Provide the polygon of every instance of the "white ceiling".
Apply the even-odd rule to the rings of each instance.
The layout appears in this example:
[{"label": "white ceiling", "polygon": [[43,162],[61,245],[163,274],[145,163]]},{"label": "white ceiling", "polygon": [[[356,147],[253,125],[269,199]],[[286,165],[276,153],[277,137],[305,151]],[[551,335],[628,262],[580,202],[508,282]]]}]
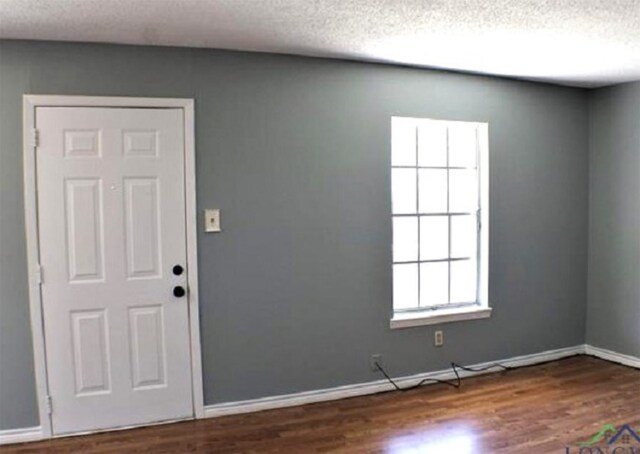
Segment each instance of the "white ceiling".
[{"label": "white ceiling", "polygon": [[218,48],[342,58],[456,70],[554,82],[569,85],[593,87],[640,79],[640,0],[248,0],[0,0],[0,38],[77,41]]}]

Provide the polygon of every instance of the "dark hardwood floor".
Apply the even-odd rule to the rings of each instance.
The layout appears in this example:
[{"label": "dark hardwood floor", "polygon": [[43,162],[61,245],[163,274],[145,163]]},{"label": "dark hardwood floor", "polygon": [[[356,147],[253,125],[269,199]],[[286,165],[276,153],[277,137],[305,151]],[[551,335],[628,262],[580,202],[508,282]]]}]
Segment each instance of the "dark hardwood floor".
[{"label": "dark hardwood floor", "polygon": [[249,414],[186,422],[87,436],[63,438],[50,441],[0,447],[1,454],[50,452],[113,453],[147,452],[152,453],[262,453],[266,452],[299,453],[335,452],[354,453],[528,453],[566,453],[566,446],[572,446],[570,453],[577,452],[575,443],[588,440],[607,423],[618,427],[627,424],[640,430],[640,371],[586,356],[578,356],[555,362],[466,379],[458,390],[442,385],[432,385],[406,392],[393,392]]}]

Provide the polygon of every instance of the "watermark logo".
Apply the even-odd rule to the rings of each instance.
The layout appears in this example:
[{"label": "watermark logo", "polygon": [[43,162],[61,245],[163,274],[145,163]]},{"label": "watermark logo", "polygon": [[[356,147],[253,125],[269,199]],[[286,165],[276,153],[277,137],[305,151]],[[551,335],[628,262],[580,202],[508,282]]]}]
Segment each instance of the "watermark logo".
[{"label": "watermark logo", "polygon": [[628,423],[618,428],[611,424],[605,424],[598,433],[594,434],[590,439],[579,443],[575,446],[566,448],[565,454],[640,454],[640,428],[633,429]]}]

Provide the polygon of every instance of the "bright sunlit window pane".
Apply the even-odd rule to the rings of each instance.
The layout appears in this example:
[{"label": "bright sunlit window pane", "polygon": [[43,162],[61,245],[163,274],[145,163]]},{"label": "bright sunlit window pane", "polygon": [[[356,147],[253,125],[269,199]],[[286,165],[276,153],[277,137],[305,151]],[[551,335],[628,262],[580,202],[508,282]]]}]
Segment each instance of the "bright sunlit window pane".
[{"label": "bright sunlit window pane", "polygon": [[425,308],[435,313],[442,307],[482,303],[486,300],[487,231],[481,231],[480,226],[488,225],[487,196],[487,175],[484,170],[488,164],[487,145],[487,126],[479,123],[393,117],[392,122],[392,147],[391,156],[393,248],[393,304],[395,312]]},{"label": "bright sunlit window pane", "polygon": [[449,208],[450,212],[475,212],[478,208],[478,187],[477,172],[474,170],[461,170],[453,169],[449,171]]},{"label": "bright sunlit window pane", "polygon": [[418,264],[401,264],[393,266],[393,300],[395,309],[401,309],[416,308],[418,305]]},{"label": "bright sunlit window pane", "polygon": [[451,257],[454,258],[475,257],[477,250],[477,217],[474,215],[466,215],[462,216],[451,216]]},{"label": "bright sunlit window pane", "polygon": [[418,217],[395,217],[393,220],[393,262],[418,261]]},{"label": "bright sunlit window pane", "polygon": [[420,260],[444,259],[448,258],[448,243],[449,233],[448,216],[427,216],[420,219]]},{"label": "bright sunlit window pane", "polygon": [[439,123],[429,122],[418,126],[418,165],[430,167],[447,167],[447,132],[446,123],[437,122]]},{"label": "bright sunlit window pane", "polygon": [[476,279],[477,268],[477,264],[475,260],[466,260],[464,261],[455,261],[451,262],[451,303],[470,303],[476,301],[477,277]]},{"label": "bright sunlit window pane", "polygon": [[417,170],[413,169],[392,169],[392,208],[394,214],[416,214],[417,205],[416,174]]},{"label": "bright sunlit window pane", "polygon": [[462,123],[452,123],[449,127],[449,167],[476,167],[477,144],[476,133],[476,129],[475,125],[470,125]]},{"label": "bright sunlit window pane", "polygon": [[415,123],[411,119],[399,118],[392,118],[392,166],[416,166],[416,128]]},{"label": "bright sunlit window pane", "polygon": [[447,213],[447,171],[435,169],[419,169],[419,207],[420,213]]},{"label": "bright sunlit window pane", "polygon": [[422,307],[447,304],[448,300],[448,262],[435,262],[431,263],[424,263],[420,264],[420,306]]}]

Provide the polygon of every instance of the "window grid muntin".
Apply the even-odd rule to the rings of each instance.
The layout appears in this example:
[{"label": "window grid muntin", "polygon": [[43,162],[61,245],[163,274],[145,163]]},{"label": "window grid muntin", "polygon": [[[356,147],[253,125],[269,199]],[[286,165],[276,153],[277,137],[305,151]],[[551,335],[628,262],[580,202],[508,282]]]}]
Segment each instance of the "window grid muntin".
[{"label": "window grid muntin", "polygon": [[[446,168],[447,180],[447,212],[451,211],[450,210],[450,170],[449,166],[450,160],[450,153],[449,127],[446,128],[446,162],[447,170]],[[448,273],[447,276],[448,282],[447,291],[448,293],[447,304],[451,304],[451,261],[448,259],[447,264]],[[449,216],[447,217],[448,229],[448,258],[451,259],[451,217]]]},{"label": "window grid muntin", "polygon": [[[416,214],[420,214],[420,171],[416,168],[415,172],[416,174]],[[417,307],[421,307],[421,266],[419,262],[417,265]],[[417,240],[417,256],[419,261],[421,257],[421,221],[419,215],[417,218],[417,227],[418,231]],[[419,129],[416,125],[415,130],[415,144],[416,166],[419,164]]]},{"label": "window grid muntin", "polygon": [[394,310],[395,313],[416,313],[428,311],[435,311],[443,309],[468,308],[474,306],[481,306],[480,302],[472,302],[450,303],[426,306],[422,306],[413,308],[395,309]]},{"label": "window grid muntin", "polygon": [[394,265],[409,264],[433,263],[451,262],[470,261],[474,257],[456,257],[454,258],[430,259],[420,260],[410,261],[412,260],[406,261],[397,261],[393,262]]},{"label": "window grid muntin", "polygon": [[482,193],[482,184],[481,180],[482,176],[480,169],[481,158],[480,153],[480,144],[479,129],[476,125],[475,131],[476,141],[475,139],[476,153],[476,164],[477,168],[476,173],[476,179],[477,187],[476,191],[477,195],[476,226],[476,302],[480,303],[481,268],[481,227]]},{"label": "window grid muntin", "polygon": [[[446,125],[446,166],[419,166],[419,128],[417,124],[414,128],[415,140],[415,165],[391,165],[391,169],[414,169],[416,174],[416,213],[410,213],[392,214],[392,218],[399,217],[413,217],[417,219],[417,245],[418,261],[392,261],[392,265],[417,264],[417,306],[414,308],[396,309],[394,304],[394,312],[414,312],[424,310],[434,310],[446,308],[466,307],[474,305],[480,305],[481,262],[480,258],[481,248],[481,192],[482,184],[481,180],[479,134],[477,124],[474,129],[475,137],[475,155],[476,165],[472,167],[460,166],[449,166],[450,158],[450,127]],[[451,303],[451,263],[455,262],[472,260],[474,257],[451,257],[451,232],[452,216],[474,215],[476,220],[476,266],[475,301]],[[448,232],[448,259],[435,259],[421,260],[421,218],[427,216],[447,216]],[[420,169],[433,169],[446,170],[446,193],[447,213],[420,213]],[[450,212],[450,170],[475,170],[477,189],[477,209],[472,212]],[[421,306],[421,263],[447,262],[447,289],[448,299],[447,303]]]},{"label": "window grid muntin", "polygon": [[396,165],[392,165],[392,168],[397,169],[424,169],[447,170],[476,170],[479,168],[476,166],[471,167],[459,166],[452,166],[448,167],[444,166],[420,166]]}]

